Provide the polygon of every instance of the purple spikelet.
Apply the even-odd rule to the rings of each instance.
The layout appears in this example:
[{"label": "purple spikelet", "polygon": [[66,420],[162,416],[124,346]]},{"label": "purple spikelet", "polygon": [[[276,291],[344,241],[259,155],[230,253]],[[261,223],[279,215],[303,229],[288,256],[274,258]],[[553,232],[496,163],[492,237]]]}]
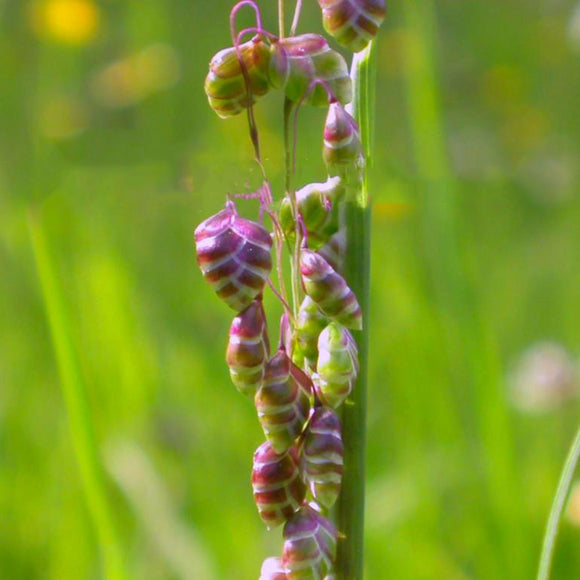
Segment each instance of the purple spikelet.
[{"label": "purple spikelet", "polygon": [[344,326],[357,330],[362,329],[362,314],[360,306],[355,295],[346,283],[343,277],[339,275],[321,255],[303,247],[300,258],[300,269],[303,285],[306,293],[318,306],[325,315],[339,322]]},{"label": "purple spikelet", "polygon": [[252,483],[254,497],[260,516],[268,528],[271,529],[281,524],[295,513],[304,501],[306,489],[298,467],[297,451],[294,447],[282,454],[277,454],[269,442],[264,442],[256,451],[253,458]]},{"label": "purple spikelet", "polygon": [[353,52],[357,52],[365,48],[370,41],[376,36],[385,16],[385,0],[318,0],[323,13],[323,24],[326,31],[340,44]]},{"label": "purple spikelet", "polygon": [[323,157],[331,175],[338,175],[342,174],[351,167],[355,168],[360,165],[362,158],[362,149],[359,128],[355,120],[339,102],[332,102],[329,107],[324,128]]},{"label": "purple spikelet", "polygon": [[226,204],[226,208],[202,223],[195,229],[195,238],[198,264],[205,278],[220,298],[236,311],[241,313],[261,293],[272,268],[272,260],[271,256],[272,240],[269,233],[260,224],[238,216],[234,205],[231,201]]},{"label": "purple spikelet", "polygon": [[281,348],[266,365],[262,387],[256,393],[255,402],[260,422],[267,438],[276,452],[281,453],[287,450],[302,431],[310,409],[310,401],[309,394],[295,377],[303,378],[297,372],[298,370],[287,355],[285,350]]},{"label": "purple spikelet", "polygon": [[343,460],[344,450],[341,433],[341,426],[339,418],[331,408],[318,407],[313,412],[307,427],[304,442],[303,450],[307,483],[313,496],[318,503],[326,508],[330,508],[335,502],[340,492],[343,472]]},{"label": "purple spikelet", "polygon": [[289,580],[319,579],[331,571],[336,553],[337,532],[333,525],[319,513],[309,506],[305,505],[289,519],[284,528],[284,544],[282,562]]},{"label": "purple spikelet", "polygon": [[259,580],[287,580],[287,576],[284,570],[281,558],[275,557],[270,557],[265,560],[262,566],[260,578]]},{"label": "purple spikelet", "polygon": [[230,327],[229,338],[226,354],[226,361],[229,367],[231,379],[240,392],[253,397],[262,383],[265,365],[269,352],[266,322],[261,299],[256,299],[249,306],[234,318]]}]

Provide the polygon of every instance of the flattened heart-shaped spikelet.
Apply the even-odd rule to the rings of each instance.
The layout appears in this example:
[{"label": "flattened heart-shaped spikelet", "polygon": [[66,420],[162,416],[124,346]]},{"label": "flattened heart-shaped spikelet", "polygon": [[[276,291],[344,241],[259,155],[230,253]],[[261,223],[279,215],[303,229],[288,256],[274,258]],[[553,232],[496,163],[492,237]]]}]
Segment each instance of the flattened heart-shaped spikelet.
[{"label": "flattened heart-shaped spikelet", "polygon": [[356,52],[364,49],[377,34],[386,14],[385,0],[318,0],[319,4],[322,9],[324,29],[340,44],[351,51]]},{"label": "flattened heart-shaped spikelet", "polygon": [[284,528],[284,544],[282,561],[288,580],[300,580],[309,579],[316,580],[322,578],[331,571],[335,561],[337,533],[333,525],[319,513],[306,504],[290,518]]},{"label": "flattened heart-shaped spikelet", "polygon": [[[315,249],[325,244],[338,229],[339,225],[339,203],[345,195],[345,185],[339,176],[328,179],[325,183],[312,183],[305,186],[296,192],[296,198],[297,208],[308,237],[309,247]],[[280,209],[280,223],[286,237],[293,244],[295,240],[295,223],[290,198],[284,197]]]},{"label": "flattened heart-shaped spikelet", "polygon": [[317,395],[324,404],[334,408],[340,406],[350,393],[358,375],[358,350],[355,341],[348,329],[333,321],[321,332],[318,343],[318,354],[317,372],[314,383]]},{"label": "flattened heart-shaped spikelet", "polygon": [[253,459],[252,482],[254,497],[260,516],[269,529],[273,528],[281,524],[294,514],[304,501],[306,489],[299,470],[297,452],[294,447],[282,454],[277,454],[269,442],[264,442],[256,451]]},{"label": "flattened heart-shaped spikelet", "polygon": [[302,431],[308,416],[310,405],[310,394],[297,378],[301,380],[303,374],[297,374],[298,369],[287,355],[284,349],[280,349],[267,364],[262,385],[256,394],[255,401],[258,417],[266,437],[277,453],[283,453],[291,446]]},{"label": "flattened heart-shaped spikelet", "polygon": [[340,103],[335,102],[330,104],[324,126],[323,156],[330,175],[341,175],[351,168],[356,168],[360,166],[363,154],[361,145],[359,127],[355,120],[344,108]]},{"label": "flattened heart-shaped spikelet", "polygon": [[335,271],[321,255],[306,248],[302,248],[300,258],[300,269],[305,292],[318,306],[325,315],[347,327],[357,330],[362,329],[362,314],[360,306],[355,295],[342,276]]},{"label": "flattened heart-shaped spikelet", "polygon": [[272,268],[272,260],[271,256],[272,240],[269,233],[260,224],[238,216],[233,202],[229,201],[225,209],[200,224],[195,231],[195,238],[197,253],[197,260],[202,273],[219,297],[238,313],[244,310],[262,291]]},{"label": "flattened heart-shaped spikelet", "polygon": [[249,306],[234,318],[230,328],[228,344],[226,352],[226,361],[229,367],[231,379],[240,392],[253,397],[262,383],[265,365],[269,351],[266,320],[261,299],[256,299]]},{"label": "flattened heart-shaped spikelet", "polygon": [[[330,48],[327,41],[321,36],[316,34],[305,34],[292,37],[287,37],[273,43],[270,64],[270,80],[273,87],[278,88],[283,88],[287,98],[295,102],[300,102],[305,96],[311,83],[316,79],[324,81],[328,86],[338,101],[347,104],[352,100],[352,83],[349,73],[347,63],[340,53]],[[327,106],[329,101],[328,95],[322,86],[316,85],[306,97],[303,103],[320,107]]]},{"label": "flattened heart-shaped spikelet", "polygon": [[324,407],[318,407],[313,412],[306,428],[303,450],[305,465],[306,480],[313,496],[318,503],[326,508],[331,508],[340,493],[343,473],[343,464],[344,448],[342,440],[340,419],[332,409]]},{"label": "flattened heart-shaped spikelet", "polygon": [[294,361],[302,366],[305,361],[309,368],[315,368],[318,356],[318,338],[323,329],[328,325],[329,321],[328,317],[323,314],[316,303],[307,295],[301,304],[295,324],[295,332]]},{"label": "flattened heart-shaped spikelet", "polygon": [[205,80],[204,88],[210,105],[220,118],[226,118],[234,116],[255,103],[256,98],[265,95],[270,87],[268,72],[270,59],[270,48],[257,36],[240,46],[240,53],[247,70],[249,83],[251,90],[251,100],[248,94],[246,84],[235,48],[231,47],[222,50],[215,55],[210,62],[208,75]]}]

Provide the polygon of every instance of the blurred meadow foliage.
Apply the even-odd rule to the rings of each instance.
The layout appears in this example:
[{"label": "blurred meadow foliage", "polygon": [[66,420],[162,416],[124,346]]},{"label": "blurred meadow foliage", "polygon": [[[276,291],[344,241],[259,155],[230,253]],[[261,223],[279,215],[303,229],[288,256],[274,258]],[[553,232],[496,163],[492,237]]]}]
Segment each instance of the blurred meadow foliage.
[{"label": "blurred meadow foliage", "polygon": [[[186,0],[0,0],[0,569],[0,577],[13,580],[103,578],[234,580],[253,579],[262,559],[278,550],[279,537],[264,530],[253,503],[249,481],[252,453],[262,439],[253,410],[230,383],[223,356],[231,312],[214,298],[194,265],[193,226],[222,206],[226,194],[249,191],[259,183],[243,116],[223,123],[208,108],[202,88],[210,56],[229,44],[227,22],[230,2]],[[580,352],[580,6],[576,0],[392,1],[380,42],[375,158],[371,179],[374,211],[367,537],[368,579],[529,580],[535,574],[544,526],[563,460],[579,422],[578,359]],[[270,95],[257,108],[267,168],[278,193],[283,183],[281,95]],[[558,540],[553,578],[580,578],[580,492],[577,485]],[[299,183],[325,178],[318,148],[324,113],[304,110],[301,116]],[[321,31],[319,8],[308,0],[300,30]],[[266,24],[275,30],[275,2],[262,2]],[[241,202],[242,212],[254,212],[253,202]]]}]

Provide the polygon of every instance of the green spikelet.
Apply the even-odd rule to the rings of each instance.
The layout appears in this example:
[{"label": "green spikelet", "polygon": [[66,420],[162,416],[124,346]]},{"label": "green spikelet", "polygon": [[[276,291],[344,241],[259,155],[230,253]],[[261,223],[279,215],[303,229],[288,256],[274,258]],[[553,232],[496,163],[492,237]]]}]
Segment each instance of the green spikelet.
[{"label": "green spikelet", "polygon": [[[328,43],[322,36],[315,34],[305,34],[300,36],[284,38],[272,44],[272,54],[270,64],[270,80],[273,87],[278,88],[283,88],[286,96],[295,103],[302,100],[313,80],[318,79],[326,82],[328,86],[338,101],[347,104],[352,100],[352,83],[346,62],[340,54],[329,47]],[[307,104],[319,107],[327,106],[329,102],[328,95],[322,86],[316,86],[303,101]]]},{"label": "green spikelet", "polygon": [[[345,186],[339,177],[328,178],[325,183],[313,183],[305,186],[296,192],[296,200],[299,214],[302,218],[307,234],[309,247],[316,249],[326,243],[339,227],[339,203],[345,196]],[[287,238],[293,244],[295,240],[295,223],[290,199],[286,197],[282,202],[280,210],[280,223]]]},{"label": "green spikelet", "polygon": [[317,373],[314,379],[315,388],[318,398],[326,405],[333,408],[340,406],[350,393],[358,373],[358,351],[356,343],[348,329],[333,321],[321,332],[318,343],[318,349],[319,353],[317,367]]},{"label": "green spikelet", "polygon": [[234,116],[255,103],[255,99],[266,94],[270,87],[268,74],[270,58],[270,50],[258,35],[240,46],[240,53],[247,70],[252,96],[250,100],[238,56],[234,47],[224,49],[217,53],[212,59],[209,66],[209,72],[205,81],[204,88],[210,105],[220,118],[226,118]]},{"label": "green spikelet", "polygon": [[314,300],[324,314],[345,326],[357,330],[362,329],[362,311],[355,295],[346,282],[321,255],[306,248],[302,248],[300,258],[300,268],[303,286],[306,294]]},{"label": "green spikelet", "polygon": [[295,362],[301,366],[305,363],[310,368],[315,368],[318,356],[318,339],[321,332],[328,324],[329,320],[320,310],[316,304],[310,297],[306,296],[303,301],[300,307],[295,326],[295,335],[294,354],[296,358]]}]

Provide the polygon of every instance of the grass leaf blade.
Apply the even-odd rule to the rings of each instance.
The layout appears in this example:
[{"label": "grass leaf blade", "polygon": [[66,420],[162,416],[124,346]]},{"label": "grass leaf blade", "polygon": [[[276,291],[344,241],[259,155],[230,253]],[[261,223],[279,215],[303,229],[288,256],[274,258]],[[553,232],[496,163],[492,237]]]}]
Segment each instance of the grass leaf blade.
[{"label": "grass leaf blade", "polygon": [[80,473],[82,485],[90,514],[100,546],[104,564],[105,575],[108,580],[124,580],[128,578],[124,569],[122,553],[114,525],[112,510],[107,498],[103,470],[97,446],[88,402],[86,385],[82,375],[64,299],[52,259],[48,243],[39,217],[30,211],[28,220],[29,232],[52,342],[57,362],[63,396],[69,420],[71,435]]},{"label": "grass leaf blade", "polygon": [[554,553],[555,543],[564,509],[565,503],[569,493],[572,479],[576,469],[580,455],[580,429],[579,429],[574,440],[563,468],[559,483],[554,498],[544,537],[538,572],[537,580],[549,580],[551,568]]}]

